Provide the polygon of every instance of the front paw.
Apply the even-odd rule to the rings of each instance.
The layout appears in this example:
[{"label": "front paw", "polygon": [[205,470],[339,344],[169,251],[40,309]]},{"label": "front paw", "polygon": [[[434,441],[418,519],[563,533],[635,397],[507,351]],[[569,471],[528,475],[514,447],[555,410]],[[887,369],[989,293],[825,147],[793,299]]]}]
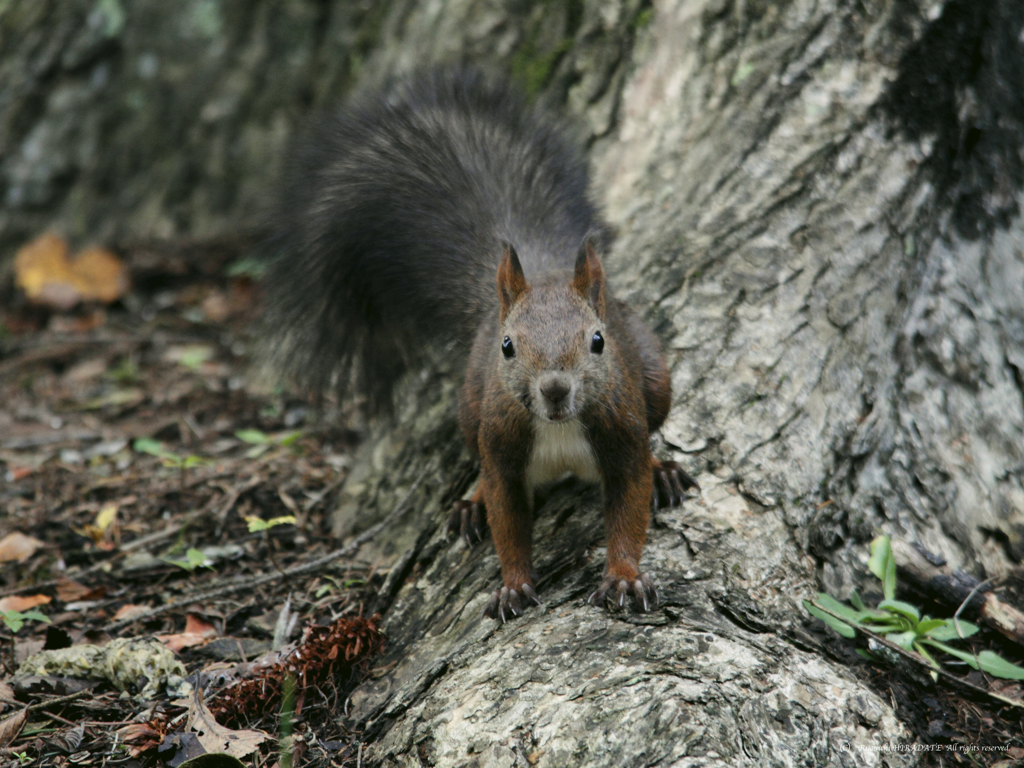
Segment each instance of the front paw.
[{"label": "front paw", "polygon": [[528,583],[523,583],[519,590],[503,587],[495,591],[483,612],[483,616],[498,620],[504,623],[510,618],[520,616],[529,605],[527,601],[531,601],[538,606],[542,604],[532,586]]},{"label": "front paw", "polygon": [[653,469],[653,478],[652,503],[654,507],[681,506],[685,496],[685,491],[691,488],[699,491],[700,487],[696,480],[685,471],[678,463],[670,461],[655,461]]},{"label": "front paw", "polygon": [[483,532],[485,528],[485,508],[482,503],[471,500],[459,500],[454,503],[448,521],[446,531],[449,536],[453,533],[458,533],[468,546],[472,547],[475,543],[483,541]]},{"label": "front paw", "polygon": [[634,607],[637,612],[645,613],[656,608],[659,603],[659,596],[656,586],[651,578],[647,574],[641,573],[631,580],[625,579],[610,575],[606,575],[598,589],[590,596],[589,602],[599,606],[604,605],[607,598],[611,598],[614,603],[621,608],[625,606],[627,595],[632,596]]}]

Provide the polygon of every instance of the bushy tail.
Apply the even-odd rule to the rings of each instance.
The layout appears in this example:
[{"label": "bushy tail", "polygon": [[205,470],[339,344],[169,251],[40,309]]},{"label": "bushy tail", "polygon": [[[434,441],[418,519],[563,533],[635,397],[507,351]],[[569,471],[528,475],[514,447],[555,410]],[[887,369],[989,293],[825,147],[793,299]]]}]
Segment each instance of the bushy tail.
[{"label": "bushy tail", "polygon": [[497,311],[495,272],[504,240],[514,244],[528,271],[570,265],[582,238],[600,224],[588,198],[586,165],[569,143],[512,88],[490,84],[476,72],[438,70],[383,94],[369,97],[318,123],[311,137],[292,158],[269,247],[275,255],[268,275],[266,320],[272,364],[310,393],[363,391],[374,409],[389,405],[393,384],[405,369],[420,362],[426,345],[453,341],[466,348],[485,314]]}]

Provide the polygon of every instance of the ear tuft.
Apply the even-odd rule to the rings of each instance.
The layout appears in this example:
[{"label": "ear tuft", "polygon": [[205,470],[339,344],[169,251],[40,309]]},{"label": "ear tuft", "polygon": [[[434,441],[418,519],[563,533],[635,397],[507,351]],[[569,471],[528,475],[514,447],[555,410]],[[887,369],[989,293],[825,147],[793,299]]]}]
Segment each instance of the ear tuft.
[{"label": "ear tuft", "polygon": [[497,271],[497,286],[500,305],[500,320],[503,322],[519,297],[529,289],[522,267],[515,249],[510,243],[503,242],[504,252]]},{"label": "ear tuft", "polygon": [[576,261],[572,286],[583,298],[590,302],[599,318],[604,319],[605,309],[605,282],[603,268],[592,237],[588,236],[581,245]]}]

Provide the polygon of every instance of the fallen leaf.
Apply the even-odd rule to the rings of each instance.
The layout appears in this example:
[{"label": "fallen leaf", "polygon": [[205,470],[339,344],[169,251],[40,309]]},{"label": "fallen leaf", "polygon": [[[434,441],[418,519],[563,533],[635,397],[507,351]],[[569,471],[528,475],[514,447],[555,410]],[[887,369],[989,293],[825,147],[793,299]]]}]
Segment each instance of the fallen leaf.
[{"label": "fallen leaf", "polygon": [[115,548],[115,542],[119,542],[120,538],[119,528],[115,523],[119,506],[115,503],[105,505],[98,513],[94,523],[87,524],[81,529],[73,529],[78,533],[91,539],[98,548],[109,551]]},{"label": "fallen leaf", "polygon": [[15,692],[12,686],[11,686],[6,682],[0,681],[0,698],[1,698],[7,701],[0,702],[0,709],[5,709],[9,706],[11,706],[8,702],[15,700]]},{"label": "fallen leaf", "polygon": [[101,531],[106,531],[115,520],[118,510],[118,504],[108,504],[101,509],[96,518],[96,527]]},{"label": "fallen leaf", "polygon": [[71,367],[64,372],[63,376],[67,381],[79,383],[86,382],[99,378],[105,374],[108,368],[108,362],[103,356],[83,361]]},{"label": "fallen leaf", "polygon": [[185,632],[177,634],[156,636],[160,641],[172,651],[178,651],[184,648],[203,644],[218,635],[217,629],[211,624],[195,614],[187,614]]},{"label": "fallen leaf", "polygon": [[0,599],[0,611],[15,611],[22,612],[27,611],[37,606],[50,603],[52,598],[41,594],[27,596],[10,596]]},{"label": "fallen leaf", "polygon": [[52,743],[63,751],[69,753],[75,752],[81,745],[84,738],[84,725],[81,724],[72,728],[59,731],[51,736]]},{"label": "fallen leaf", "polygon": [[19,532],[14,532],[4,537],[0,542],[0,562],[21,561],[25,560],[32,556],[39,548],[43,546],[43,542]]},{"label": "fallen leaf", "polygon": [[115,621],[127,620],[147,613],[151,608],[145,605],[125,604],[114,614],[113,619]]},{"label": "fallen leaf", "polygon": [[185,633],[196,634],[200,634],[209,637],[216,637],[218,633],[214,625],[196,614],[188,613],[186,621]]},{"label": "fallen leaf", "polygon": [[62,602],[67,603],[86,600],[95,600],[104,596],[106,592],[105,588],[101,587],[94,588],[83,585],[68,578],[64,577],[57,580],[57,596]]},{"label": "fallen leaf", "polygon": [[11,716],[0,721],[0,748],[6,747],[9,744],[18,736],[27,721],[28,715],[28,710],[26,708]]},{"label": "fallen leaf", "polygon": [[82,282],[86,289],[85,298],[98,300],[105,303],[112,303],[125,294],[130,287],[126,270],[121,260],[107,250],[93,246],[79,253],[71,264],[72,271]]},{"label": "fallen leaf", "polygon": [[30,299],[61,308],[69,308],[78,303],[80,296],[73,284],[74,280],[68,262],[68,245],[60,236],[48,233],[25,245],[17,253],[15,259],[15,283]]},{"label": "fallen leaf", "polygon": [[48,232],[19,249],[15,258],[15,281],[30,300],[61,310],[69,309],[82,301],[94,300],[109,303],[115,301],[127,292],[129,285],[127,272],[122,262],[107,250],[96,247],[88,248],[71,261],[68,257],[69,251],[65,239]]},{"label": "fallen leaf", "polygon": [[129,754],[133,757],[137,757],[143,753],[160,745],[164,737],[164,733],[150,721],[145,723],[133,723],[119,729],[117,733],[124,744],[128,745]]},{"label": "fallen leaf", "polygon": [[169,635],[157,635],[155,638],[165,645],[171,651],[177,652],[185,648],[192,647],[204,644],[208,642],[208,638],[198,634],[184,633]]},{"label": "fallen leaf", "polygon": [[250,754],[269,738],[269,735],[261,731],[251,730],[234,730],[221,726],[210,711],[201,700],[201,691],[198,687],[191,700],[187,725],[188,730],[195,732],[204,749],[208,752],[222,752],[235,757],[240,758]]}]

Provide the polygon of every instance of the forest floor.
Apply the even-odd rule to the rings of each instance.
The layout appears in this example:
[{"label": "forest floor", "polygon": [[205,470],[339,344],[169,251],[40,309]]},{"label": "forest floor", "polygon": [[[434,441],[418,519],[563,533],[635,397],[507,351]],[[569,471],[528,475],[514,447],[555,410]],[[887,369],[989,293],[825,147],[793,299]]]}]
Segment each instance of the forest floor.
[{"label": "forest floor", "polygon": [[[330,517],[359,435],[320,419],[307,402],[260,384],[252,369],[258,291],[250,269],[234,269],[243,248],[231,243],[171,248],[136,247],[127,255],[134,288],[113,307],[82,306],[67,312],[41,310],[4,288],[0,345],[0,701],[0,766],[99,764],[118,766],[178,765],[201,752],[224,751],[253,765],[359,766],[372,763],[372,750],[344,719],[347,695],[360,675],[373,674],[372,659],[383,641],[370,614],[382,575],[358,556],[358,541],[345,546],[330,537]],[[1019,717],[1003,720],[997,708],[938,685],[921,696],[922,681],[861,661],[850,652],[836,651],[896,709],[923,744],[1023,744]],[[26,659],[40,651],[92,644],[109,648],[113,638],[157,638],[126,647],[114,662],[87,657],[13,676]],[[1016,745],[1011,753],[938,752],[921,754],[922,765],[986,765],[1024,757]],[[166,675],[170,690],[138,690],[139,680],[161,681]],[[144,670],[118,683],[117,668]],[[302,642],[301,663],[284,653]],[[176,673],[190,674],[183,687]]]},{"label": "forest floor", "polygon": [[[234,248],[185,248],[168,254],[138,249],[130,259],[134,288],[115,308],[83,307],[62,314],[29,306],[8,290],[0,362],[0,607],[8,621],[0,624],[0,717],[36,703],[23,722],[0,723],[0,765],[72,765],[104,755],[105,765],[175,764],[201,751],[185,733],[202,731],[191,725],[205,713],[181,694],[144,701],[120,695],[110,681],[68,682],[49,675],[13,685],[11,675],[32,653],[118,637],[158,637],[208,688],[236,678],[287,678],[266,661],[286,603],[298,623],[288,640],[304,640],[302,628],[312,624],[333,635],[316,669],[288,670],[300,679],[288,705],[263,691],[231,704],[226,721],[234,729],[267,730],[273,738],[248,737],[239,753],[258,741],[257,764],[270,765],[282,758],[277,739],[283,719],[290,721],[294,764],[357,765],[360,738],[339,723],[349,685],[379,643],[374,627],[364,621],[374,564],[360,561],[357,552],[321,564],[312,574],[288,569],[325,559],[339,546],[328,535],[329,517],[356,441],[353,432],[321,426],[307,403],[259,385],[250,364],[258,290],[248,275],[223,276]],[[216,693],[204,703],[220,716]],[[205,737],[231,739],[225,732]]]}]

